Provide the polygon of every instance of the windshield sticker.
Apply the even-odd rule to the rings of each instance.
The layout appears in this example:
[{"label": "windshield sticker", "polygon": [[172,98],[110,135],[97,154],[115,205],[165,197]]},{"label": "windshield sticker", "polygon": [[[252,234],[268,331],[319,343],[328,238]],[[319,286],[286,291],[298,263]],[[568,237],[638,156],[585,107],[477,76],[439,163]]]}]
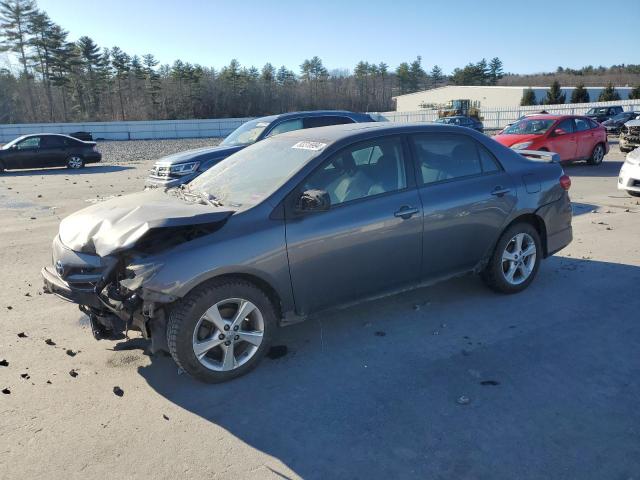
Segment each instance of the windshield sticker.
[{"label": "windshield sticker", "polygon": [[256,125],[256,127],[266,127],[270,124],[266,122],[258,122]]},{"label": "windshield sticker", "polygon": [[307,141],[301,141],[292,146],[292,148],[297,149],[309,150],[314,151],[319,151],[323,149],[327,145],[324,143],[315,142]]}]

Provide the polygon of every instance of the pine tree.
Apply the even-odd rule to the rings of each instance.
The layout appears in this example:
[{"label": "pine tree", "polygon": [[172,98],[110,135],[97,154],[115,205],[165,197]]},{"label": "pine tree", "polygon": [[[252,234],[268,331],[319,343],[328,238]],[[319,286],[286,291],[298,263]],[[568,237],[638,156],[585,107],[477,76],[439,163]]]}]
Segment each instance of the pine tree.
[{"label": "pine tree", "polygon": [[409,65],[409,80],[408,84],[409,92],[416,92],[420,90],[426,76],[426,74],[421,65],[422,58],[419,56]]},{"label": "pine tree", "polygon": [[546,98],[544,102],[546,104],[552,105],[557,104],[564,104],[566,100],[566,94],[562,93],[561,86],[559,81],[555,80],[550,88],[547,92]]},{"label": "pine tree", "polygon": [[611,81],[601,92],[598,98],[598,102],[617,101],[621,99],[618,93],[615,89]]},{"label": "pine tree", "polygon": [[131,68],[130,64],[131,60],[129,56],[118,47],[114,46],[110,51],[111,59],[111,65],[115,71],[115,76],[118,89],[118,94],[120,106],[121,120],[125,121],[124,97],[123,92],[124,88],[122,82],[127,78]]},{"label": "pine tree", "polygon": [[590,97],[588,92],[583,83],[579,83],[577,87],[573,89],[571,96],[570,103],[590,103]]},{"label": "pine tree", "polygon": [[489,65],[489,78],[491,85],[496,85],[498,81],[504,76],[503,69],[503,62],[497,57],[495,57],[490,60]]},{"label": "pine tree", "polygon": [[536,105],[536,98],[535,93],[532,88],[528,88],[523,91],[523,95],[519,105],[523,106]]},{"label": "pine tree", "polygon": [[100,73],[101,67],[102,55],[98,46],[89,36],[82,36],[77,42],[80,63],[82,68],[85,73],[85,83],[90,105],[90,117],[95,117],[99,113],[100,97],[104,87]]},{"label": "pine tree", "polygon": [[440,67],[438,65],[434,65],[430,72],[430,75],[433,86],[436,87],[444,80],[444,76],[442,71]]}]

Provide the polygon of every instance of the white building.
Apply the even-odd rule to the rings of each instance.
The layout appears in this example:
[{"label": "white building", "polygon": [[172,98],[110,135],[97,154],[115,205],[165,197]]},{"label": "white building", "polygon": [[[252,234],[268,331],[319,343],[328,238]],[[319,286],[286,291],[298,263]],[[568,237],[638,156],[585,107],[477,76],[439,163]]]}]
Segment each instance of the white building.
[{"label": "white building", "polygon": [[[396,101],[396,111],[415,111],[432,106],[441,106],[452,100],[467,99],[479,103],[480,108],[511,107],[519,106],[524,92],[529,87],[519,86],[446,86],[438,88],[393,97]],[[531,87],[535,94],[537,104],[545,99],[549,87]],[[604,87],[586,87],[591,102],[596,102]],[[628,100],[632,87],[614,87],[622,100]],[[570,101],[572,91],[576,87],[561,87],[562,92],[566,95],[566,102]]]}]

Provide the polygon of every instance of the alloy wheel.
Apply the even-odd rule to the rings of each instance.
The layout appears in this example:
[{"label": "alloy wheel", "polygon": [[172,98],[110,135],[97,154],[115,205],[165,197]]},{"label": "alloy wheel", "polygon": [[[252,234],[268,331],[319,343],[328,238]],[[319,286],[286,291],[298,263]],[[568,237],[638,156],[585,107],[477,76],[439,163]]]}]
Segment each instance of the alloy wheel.
[{"label": "alloy wheel", "polygon": [[535,266],[537,253],[536,245],[534,240],[528,233],[517,233],[507,244],[502,255],[502,272],[506,281],[512,285],[518,285],[526,281],[530,276]]},{"label": "alloy wheel", "polygon": [[83,165],[83,159],[77,156],[73,156],[69,158],[67,163],[69,167],[70,168],[74,169],[78,169],[82,167]]},{"label": "alloy wheel", "polygon": [[263,340],[264,334],[264,319],[258,307],[249,301],[241,298],[229,298],[216,303],[207,309],[195,326],[192,339],[194,353],[202,365],[211,370],[218,371],[226,371],[233,370],[245,364],[255,355]]},{"label": "alloy wheel", "polygon": [[595,164],[599,164],[603,161],[604,153],[604,149],[601,145],[597,145],[593,153],[593,163]]}]

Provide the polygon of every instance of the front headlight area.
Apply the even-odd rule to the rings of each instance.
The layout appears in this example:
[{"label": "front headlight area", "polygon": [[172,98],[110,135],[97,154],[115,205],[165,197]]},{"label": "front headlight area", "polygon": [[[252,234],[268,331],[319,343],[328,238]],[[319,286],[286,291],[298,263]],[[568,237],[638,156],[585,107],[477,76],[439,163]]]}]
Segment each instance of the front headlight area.
[{"label": "front headlight area", "polygon": [[174,165],[158,164],[154,165],[152,171],[152,175],[159,177],[181,177],[196,172],[200,165],[200,162],[188,162]]},{"label": "front headlight area", "polygon": [[534,143],[533,141],[527,141],[529,142],[525,142],[517,143],[511,146],[512,149],[517,150],[521,150],[526,149]]},{"label": "front headlight area", "polygon": [[163,264],[159,263],[151,263],[147,264],[133,264],[126,267],[125,272],[125,278],[120,281],[120,285],[131,291],[136,291],[146,282],[150,280],[162,268]]}]

